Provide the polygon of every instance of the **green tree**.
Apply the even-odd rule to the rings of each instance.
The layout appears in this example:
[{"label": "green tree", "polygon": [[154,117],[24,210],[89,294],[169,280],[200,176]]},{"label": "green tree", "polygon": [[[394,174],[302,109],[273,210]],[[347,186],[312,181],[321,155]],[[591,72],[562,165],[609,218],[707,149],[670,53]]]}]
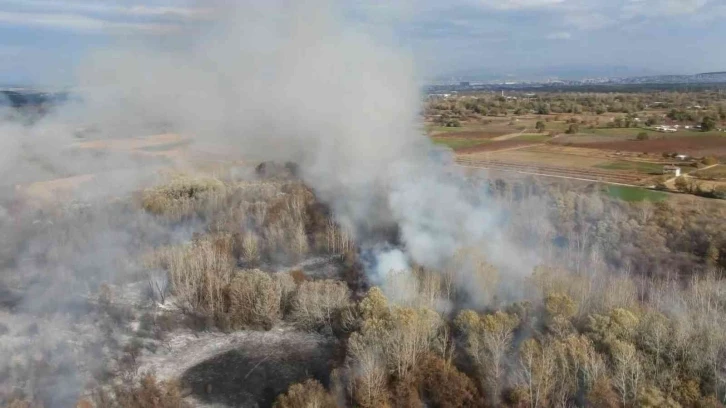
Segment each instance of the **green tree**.
[{"label": "green tree", "polygon": [[686,192],[688,191],[690,186],[689,185],[688,181],[684,176],[680,176],[675,179],[675,185],[676,189],[682,192]]},{"label": "green tree", "polygon": [[645,121],[646,126],[652,126],[656,125],[660,123],[660,118],[656,116],[651,116]]},{"label": "green tree", "polygon": [[702,161],[704,165],[714,165],[719,163],[719,159],[713,156],[706,156]]},{"label": "green tree", "polygon": [[579,132],[579,124],[575,123],[571,123],[566,132],[568,134],[575,134]]},{"label": "green tree", "polygon": [[703,118],[701,125],[701,130],[705,132],[706,131],[710,131],[715,129],[716,127],[716,121],[713,117],[709,116],[707,116]]},{"label": "green tree", "polygon": [[540,133],[544,132],[546,127],[544,122],[542,121],[537,121],[536,125],[535,126],[536,130]]}]

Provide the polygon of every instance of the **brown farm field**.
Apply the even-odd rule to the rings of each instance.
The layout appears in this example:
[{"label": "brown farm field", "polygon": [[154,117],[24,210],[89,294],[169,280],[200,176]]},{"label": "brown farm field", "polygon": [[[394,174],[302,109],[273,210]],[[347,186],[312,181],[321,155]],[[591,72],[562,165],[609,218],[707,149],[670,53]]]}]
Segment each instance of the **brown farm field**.
[{"label": "brown farm field", "polygon": [[726,137],[720,136],[683,136],[669,138],[639,141],[633,140],[628,140],[608,142],[601,142],[583,143],[579,146],[595,149],[602,149],[633,152],[639,152],[655,154],[675,152],[698,157],[713,155],[719,157],[726,157]]},{"label": "brown farm field", "polygon": [[722,181],[726,180],[726,165],[718,165],[716,166],[697,171],[693,173],[693,176],[700,179],[709,180],[717,180]]},{"label": "brown farm field", "polygon": [[[495,150],[491,149],[487,151],[478,150],[467,153],[460,153],[456,159],[459,164],[468,167],[478,167],[529,174],[545,175],[576,180],[589,180],[623,184],[640,185],[654,185],[653,179],[660,174],[663,164],[654,156],[646,159],[638,156],[629,156],[601,150],[584,148],[543,144],[532,144],[519,147]],[[486,147],[493,147],[493,142]]]},{"label": "brown farm field", "polygon": [[[583,114],[538,115],[534,114],[498,116],[475,119],[469,118],[461,121],[460,126],[450,127],[435,126],[433,122],[427,123],[426,130],[435,143],[447,146],[456,152],[460,165],[531,174],[549,175],[564,178],[591,180],[625,184],[655,186],[660,180],[670,178],[662,174],[664,164],[676,164],[684,175],[696,169],[692,162],[679,162],[663,157],[664,152],[684,154],[698,158],[708,156],[726,158],[726,137],[721,132],[704,132],[682,129],[674,133],[664,133],[640,127],[611,127],[610,123],[622,115],[611,113],[601,115]],[[564,133],[573,121],[579,122],[580,130],[574,134]],[[545,126],[544,132],[537,132],[536,124],[541,121]],[[638,135],[644,132],[648,135],[648,140],[637,140]],[[654,111],[658,116],[667,113]],[[705,178],[710,173],[703,173]]]}]

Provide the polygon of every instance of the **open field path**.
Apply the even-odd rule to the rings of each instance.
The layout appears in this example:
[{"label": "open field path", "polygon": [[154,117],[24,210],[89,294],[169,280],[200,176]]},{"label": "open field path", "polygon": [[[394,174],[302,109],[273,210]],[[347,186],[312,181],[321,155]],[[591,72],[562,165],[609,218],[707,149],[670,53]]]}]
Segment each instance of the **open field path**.
[{"label": "open field path", "polygon": [[502,141],[512,139],[520,136],[526,132],[528,128],[524,129],[518,133],[513,133],[500,136],[490,139],[493,141]]},{"label": "open field path", "polygon": [[[682,174],[683,177],[688,178],[692,177],[692,174],[718,166],[721,163],[717,163],[715,164],[706,166],[702,168],[696,170],[690,173],[686,173]],[[665,181],[665,184],[667,184],[675,181],[677,177],[673,177]]]},{"label": "open field path", "polygon": [[461,167],[498,170],[502,171],[515,172],[521,174],[584,181],[596,182],[614,185],[633,187],[644,187],[641,185],[635,184],[642,179],[637,175],[596,170],[586,170],[552,166],[535,166],[527,164],[504,162],[492,160],[475,160],[463,158],[456,158],[456,165]]}]

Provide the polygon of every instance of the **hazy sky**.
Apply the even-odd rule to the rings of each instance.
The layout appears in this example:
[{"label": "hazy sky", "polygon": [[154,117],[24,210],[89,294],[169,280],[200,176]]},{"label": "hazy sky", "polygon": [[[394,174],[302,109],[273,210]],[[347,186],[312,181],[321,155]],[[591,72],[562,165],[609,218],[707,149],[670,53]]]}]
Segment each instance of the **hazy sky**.
[{"label": "hazy sky", "polygon": [[[440,74],[480,68],[501,73],[520,71],[524,68],[622,66],[659,73],[693,73],[726,69],[726,0],[396,0],[340,0],[348,24],[355,24],[380,36],[414,55],[423,75]],[[0,0],[0,83],[39,82],[48,84],[73,82],[75,68],[89,50],[117,42],[169,40],[180,26],[201,25],[214,18],[214,1],[154,0]],[[326,1],[309,0],[312,8]]]}]

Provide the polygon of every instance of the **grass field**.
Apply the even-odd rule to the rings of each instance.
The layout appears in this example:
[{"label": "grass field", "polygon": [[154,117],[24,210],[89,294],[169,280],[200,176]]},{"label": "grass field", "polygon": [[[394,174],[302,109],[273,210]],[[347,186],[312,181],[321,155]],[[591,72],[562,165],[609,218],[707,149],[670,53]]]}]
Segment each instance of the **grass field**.
[{"label": "grass field", "polygon": [[655,163],[639,162],[621,160],[595,165],[594,167],[607,170],[613,170],[630,171],[648,174],[662,174],[663,165]]},{"label": "grass field", "polygon": [[451,127],[439,126],[427,125],[425,128],[426,132],[431,133],[453,133],[467,131],[477,130],[481,130],[483,127],[467,126]]},{"label": "grass field", "polygon": [[719,165],[714,167],[703,170],[697,171],[693,173],[693,176],[700,179],[713,180],[726,180],[726,165]]},{"label": "grass field", "polygon": [[511,139],[512,140],[532,142],[542,142],[546,141],[550,139],[549,135],[545,133],[541,134],[523,134],[519,136],[517,136]]},{"label": "grass field", "polygon": [[639,133],[644,132],[648,133],[650,137],[654,138],[662,134],[660,133],[640,128],[595,128],[591,129],[587,128],[581,128],[580,132],[586,134],[592,134],[604,136],[623,137],[629,137],[636,138]]},{"label": "grass field", "polygon": [[669,138],[689,136],[689,137],[712,136],[719,136],[726,137],[726,132],[712,131],[704,132],[696,130],[685,129],[681,129],[676,132],[671,133],[659,132],[651,129],[634,127],[628,128],[614,128],[602,127],[590,129],[591,128],[581,128],[580,133],[587,134],[592,134],[604,136],[623,137],[629,137],[636,138],[639,133],[646,132],[651,139]]},{"label": "grass field", "polygon": [[667,194],[660,192],[634,187],[619,186],[607,186],[607,192],[609,196],[630,202],[638,202],[647,200],[653,202],[663,201],[667,198]]},{"label": "grass field", "polygon": [[447,137],[433,137],[432,139],[434,143],[441,145],[447,146],[452,149],[455,150],[467,148],[489,143],[491,141],[485,139],[460,138],[449,136]]}]

